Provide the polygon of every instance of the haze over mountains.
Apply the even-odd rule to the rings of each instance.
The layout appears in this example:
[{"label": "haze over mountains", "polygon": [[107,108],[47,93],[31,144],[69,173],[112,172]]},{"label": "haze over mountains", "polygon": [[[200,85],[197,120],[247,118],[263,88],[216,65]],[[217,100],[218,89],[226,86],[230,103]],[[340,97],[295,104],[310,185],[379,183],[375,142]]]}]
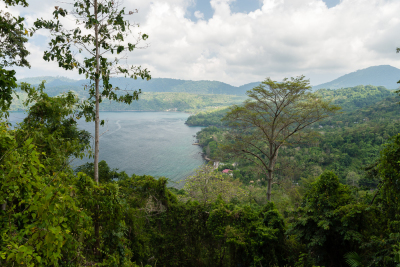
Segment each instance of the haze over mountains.
[{"label": "haze over mountains", "polygon": [[396,82],[400,80],[400,69],[393,67],[389,65],[382,65],[378,66],[372,66],[365,69],[358,70],[342,76],[330,82],[321,84],[316,86],[313,86],[313,90],[316,90],[324,88],[327,89],[336,89],[349,87],[353,87],[359,85],[366,85],[383,86],[388,89],[395,89],[399,88],[400,84]]},{"label": "haze over mountains", "polygon": [[[112,78],[111,82],[113,86],[117,86],[121,89],[135,90],[140,89],[144,92],[183,92],[197,94],[215,94],[238,95],[245,95],[246,91],[252,89],[261,82],[255,82],[236,87],[222,82],[214,81],[198,81],[184,80],[165,78],[154,78],[149,81],[137,80],[121,78]],[[400,86],[396,83],[400,78],[400,69],[387,65],[382,65],[378,66],[373,66],[344,75],[330,82],[314,86],[312,90],[324,89],[334,89],[352,87],[359,85],[366,85],[383,86],[389,89],[396,89]],[[70,90],[77,92],[81,96],[87,95],[87,92],[83,90],[83,85],[90,82],[87,80],[74,80],[64,77],[58,77],[45,76],[39,77],[21,79],[17,82],[27,82],[33,85],[39,84],[42,80],[46,80],[46,91],[51,96]]]},{"label": "haze over mountains", "polygon": [[[246,91],[251,89],[259,84],[259,82],[251,83],[237,87],[218,81],[198,81],[184,80],[165,78],[154,78],[148,81],[137,79],[137,80],[125,78],[111,78],[111,84],[118,87],[123,90],[136,90],[140,89],[144,92],[151,92],[149,93],[160,92],[189,93],[196,94],[214,94],[237,95],[245,95]],[[44,76],[42,77],[27,78],[18,80],[18,82],[26,82],[35,85],[39,84],[42,80],[46,80],[46,91],[52,96],[68,90],[72,90],[76,92],[81,96],[87,95],[83,89],[83,85],[89,84],[89,80],[74,80],[64,77],[58,77]]]}]

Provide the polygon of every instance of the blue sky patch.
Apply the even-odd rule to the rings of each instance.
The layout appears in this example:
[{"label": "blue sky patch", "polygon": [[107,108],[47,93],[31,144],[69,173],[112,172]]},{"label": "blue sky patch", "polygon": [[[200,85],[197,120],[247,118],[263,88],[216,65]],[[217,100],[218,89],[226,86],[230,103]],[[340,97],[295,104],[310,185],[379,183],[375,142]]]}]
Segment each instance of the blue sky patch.
[{"label": "blue sky patch", "polygon": [[[204,15],[202,19],[207,20],[212,18],[214,11],[211,6],[210,1],[206,0],[195,0],[195,3],[188,8],[188,16],[191,20],[196,21],[197,19],[194,13],[197,11],[199,11]],[[258,9],[262,6],[262,1],[258,0],[237,0],[230,3],[231,11],[234,13],[248,13],[254,11]],[[326,4],[328,8],[332,8],[340,3],[340,0],[323,0]]]}]

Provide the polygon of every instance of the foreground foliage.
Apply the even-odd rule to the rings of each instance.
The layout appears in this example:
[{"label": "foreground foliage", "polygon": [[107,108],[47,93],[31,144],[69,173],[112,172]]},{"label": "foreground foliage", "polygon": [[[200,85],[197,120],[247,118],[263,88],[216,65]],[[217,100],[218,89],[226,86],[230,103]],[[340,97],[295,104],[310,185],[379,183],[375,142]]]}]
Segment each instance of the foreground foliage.
[{"label": "foreground foliage", "polygon": [[[282,183],[272,191],[274,203],[265,201],[266,190],[261,181],[247,184],[234,177],[241,174],[239,170],[233,170],[232,175],[220,173],[224,168],[235,169],[234,165],[225,165],[215,169],[205,166],[192,176],[181,190],[168,188],[168,179],[131,175],[110,168],[105,161],[99,164],[100,184],[94,181],[94,166],[90,162],[73,171],[69,165],[71,158],[82,156],[89,143],[89,134],[76,128],[77,113],[75,109],[77,98],[71,93],[51,98],[43,91],[44,85],[36,90],[25,84],[22,89],[30,96],[25,104],[29,109],[26,119],[14,129],[10,129],[6,120],[0,124],[0,266],[7,266],[244,266],[353,266],[393,266],[400,263],[400,242],[398,189],[400,153],[400,135],[396,135],[384,146],[378,159],[370,170],[370,176],[379,182],[378,189],[371,193],[355,186],[346,185],[331,171],[314,168],[300,185]],[[209,145],[223,138],[223,134],[210,131]]]},{"label": "foreground foliage", "polygon": [[[90,175],[79,171],[76,175],[68,166],[59,165],[56,156],[63,156],[60,152],[55,154],[49,133],[47,153],[41,149],[44,140],[40,138],[30,138],[20,141],[15,136],[25,129],[10,130],[2,122],[0,140],[2,156],[1,171],[2,169],[0,203],[6,203],[1,211],[0,222],[1,235],[0,248],[0,262],[2,266],[50,266],[85,266],[94,264],[108,266],[134,266],[141,263],[153,265],[172,266],[214,266],[215,262],[219,262],[221,266],[235,266],[239,262],[246,266],[256,266],[270,262],[280,265],[286,262],[283,249],[285,227],[283,219],[272,204],[265,206],[234,205],[224,202],[221,197],[208,203],[201,203],[196,201],[180,202],[167,188],[167,180],[162,178],[157,180],[149,176],[130,176],[118,173],[119,181],[111,181],[104,176],[99,186],[93,181],[91,165],[84,168]],[[107,171],[99,171],[101,175],[109,175]],[[65,138],[58,136],[58,140],[65,142]],[[109,167],[103,164],[105,170]]]}]

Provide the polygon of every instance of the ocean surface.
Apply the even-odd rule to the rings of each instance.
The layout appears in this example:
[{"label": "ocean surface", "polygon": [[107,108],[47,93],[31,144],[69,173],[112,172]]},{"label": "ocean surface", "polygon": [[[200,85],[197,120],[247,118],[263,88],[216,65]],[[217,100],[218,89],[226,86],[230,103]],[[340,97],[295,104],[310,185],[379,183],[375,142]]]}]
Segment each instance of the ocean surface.
[{"label": "ocean surface", "polygon": [[[177,182],[184,179],[192,174],[194,170],[204,163],[201,153],[201,147],[192,144],[197,140],[194,136],[197,132],[201,130],[201,127],[190,127],[184,124],[189,115],[185,113],[169,112],[100,112],[100,119],[105,120],[105,126],[101,127],[100,148],[100,160],[105,160],[111,168],[117,168],[121,171],[125,171],[129,175],[134,174],[141,175],[145,174],[158,177],[164,176],[173,181]],[[87,123],[82,119],[78,122],[79,128],[87,130],[94,136],[94,122]],[[12,112],[10,115],[10,122],[13,123],[22,121],[26,113],[18,112]],[[89,159],[82,160],[76,158],[72,163],[73,167],[93,160]],[[94,149],[94,141],[92,141],[92,146]]]}]

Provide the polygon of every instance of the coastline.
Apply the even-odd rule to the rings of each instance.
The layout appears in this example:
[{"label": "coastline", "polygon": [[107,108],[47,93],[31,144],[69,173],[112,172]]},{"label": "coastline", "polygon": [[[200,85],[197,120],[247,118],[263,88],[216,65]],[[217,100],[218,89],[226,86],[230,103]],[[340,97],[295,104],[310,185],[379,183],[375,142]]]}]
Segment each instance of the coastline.
[{"label": "coastline", "polygon": [[210,161],[214,161],[212,159],[208,158],[206,154],[204,153],[202,153],[202,157],[207,161],[209,162]]},{"label": "coastline", "polygon": [[[184,113],[192,115],[195,114],[187,111],[181,111],[163,110],[100,110],[100,112],[167,112],[180,113]],[[8,111],[11,112],[24,112],[28,110],[16,109],[18,110],[12,110],[12,109]]]}]

